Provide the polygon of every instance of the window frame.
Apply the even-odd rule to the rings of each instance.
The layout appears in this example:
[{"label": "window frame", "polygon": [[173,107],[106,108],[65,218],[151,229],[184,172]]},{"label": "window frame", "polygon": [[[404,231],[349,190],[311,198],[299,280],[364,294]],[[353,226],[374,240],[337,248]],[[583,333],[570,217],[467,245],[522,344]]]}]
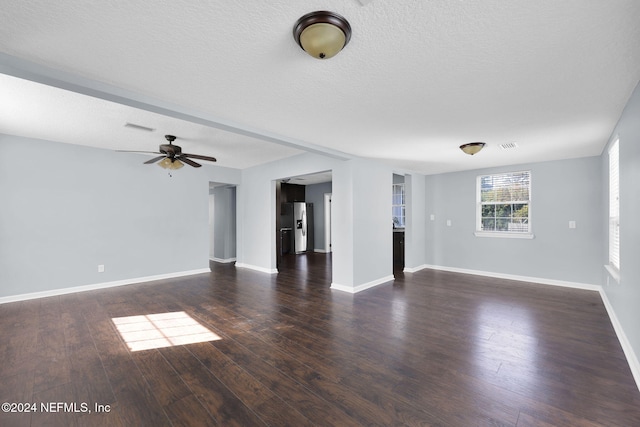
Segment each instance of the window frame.
[{"label": "window frame", "polygon": [[[474,235],[477,237],[507,238],[526,239],[532,239],[535,237],[533,233],[532,214],[532,174],[531,170],[521,170],[519,171],[515,171],[478,175],[476,178],[476,223]],[[501,176],[519,174],[523,173],[527,173],[529,177],[528,193],[529,197],[525,204],[528,206],[528,219],[527,217],[528,230],[523,232],[505,231],[488,231],[482,230],[482,208],[483,206],[481,192],[481,185],[483,177],[494,176]],[[521,205],[523,201],[519,201]]]}]

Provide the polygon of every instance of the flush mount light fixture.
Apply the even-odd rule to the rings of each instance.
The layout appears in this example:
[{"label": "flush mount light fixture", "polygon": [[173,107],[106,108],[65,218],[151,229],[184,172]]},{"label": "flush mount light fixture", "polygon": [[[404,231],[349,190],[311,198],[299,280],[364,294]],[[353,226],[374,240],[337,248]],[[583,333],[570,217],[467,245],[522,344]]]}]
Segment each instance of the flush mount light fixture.
[{"label": "flush mount light fixture", "polygon": [[483,142],[472,142],[470,143],[464,144],[459,147],[464,153],[471,155],[473,155],[479,152],[486,144]]},{"label": "flush mount light fixture", "polygon": [[317,59],[327,59],[333,57],[347,45],[351,37],[351,29],[350,25],[346,19],[337,13],[325,11],[316,11],[302,16],[295,24],[293,30],[293,35],[295,40],[305,52]]}]

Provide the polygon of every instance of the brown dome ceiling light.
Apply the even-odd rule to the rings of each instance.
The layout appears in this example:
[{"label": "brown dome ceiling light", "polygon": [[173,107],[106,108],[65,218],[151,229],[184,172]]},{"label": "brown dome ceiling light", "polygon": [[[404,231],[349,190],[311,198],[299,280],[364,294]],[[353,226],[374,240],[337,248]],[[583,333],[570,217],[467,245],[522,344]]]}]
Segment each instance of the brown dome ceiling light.
[{"label": "brown dome ceiling light", "polygon": [[293,30],[293,35],[295,40],[305,52],[317,59],[327,59],[333,57],[343,49],[348,43],[351,37],[351,27],[347,20],[337,13],[325,11],[316,11],[302,16],[295,24]]},{"label": "brown dome ceiling light", "polygon": [[465,153],[471,155],[473,155],[479,152],[486,144],[483,142],[470,142],[472,143],[467,143],[460,146],[459,148]]}]

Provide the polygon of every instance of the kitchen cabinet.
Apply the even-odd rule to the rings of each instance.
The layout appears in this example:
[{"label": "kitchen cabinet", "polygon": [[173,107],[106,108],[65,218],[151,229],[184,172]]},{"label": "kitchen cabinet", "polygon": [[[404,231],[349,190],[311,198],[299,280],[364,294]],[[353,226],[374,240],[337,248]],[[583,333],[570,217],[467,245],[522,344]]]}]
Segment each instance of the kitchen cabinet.
[{"label": "kitchen cabinet", "polygon": [[393,266],[394,270],[404,270],[404,263],[405,259],[404,254],[405,249],[404,240],[405,235],[404,230],[393,230]]},{"label": "kitchen cabinet", "polygon": [[290,228],[283,228],[280,230],[281,236],[281,255],[284,255],[290,253],[292,249],[292,229]]},{"label": "kitchen cabinet", "polygon": [[281,183],[281,198],[280,202],[283,203],[300,202],[304,202],[305,200],[306,187],[304,185]]}]

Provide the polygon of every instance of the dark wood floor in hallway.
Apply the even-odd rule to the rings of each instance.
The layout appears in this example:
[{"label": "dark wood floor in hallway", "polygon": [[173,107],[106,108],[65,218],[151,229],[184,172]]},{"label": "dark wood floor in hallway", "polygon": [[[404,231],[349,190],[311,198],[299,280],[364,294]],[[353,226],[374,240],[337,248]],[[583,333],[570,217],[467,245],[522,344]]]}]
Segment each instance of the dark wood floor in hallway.
[{"label": "dark wood floor in hallway", "polygon": [[599,295],[593,292],[429,270],[398,275],[394,281],[354,295],[330,290],[330,256],[319,254],[285,257],[280,274],[271,275],[214,263],[211,274],[207,274],[0,305],[0,401],[14,403],[11,408],[22,412],[0,412],[0,426],[183,426],[314,426],[640,426],[640,395]]}]

